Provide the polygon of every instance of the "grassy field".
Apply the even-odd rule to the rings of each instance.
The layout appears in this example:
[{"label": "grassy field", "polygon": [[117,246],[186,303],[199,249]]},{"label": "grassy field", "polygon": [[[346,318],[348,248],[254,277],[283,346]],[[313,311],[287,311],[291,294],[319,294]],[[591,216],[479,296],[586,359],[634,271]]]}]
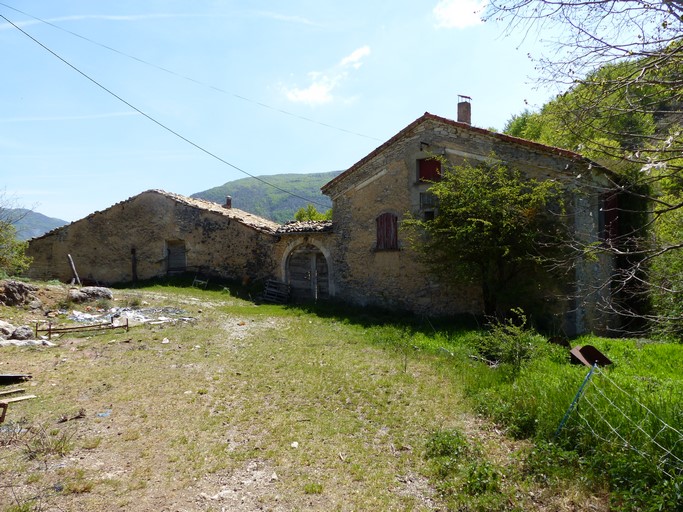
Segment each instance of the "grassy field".
[{"label": "grassy field", "polygon": [[[34,377],[22,387],[39,398],[11,405],[0,433],[0,511],[95,510],[101,511],[404,510],[520,511],[609,510],[609,481],[595,477],[587,478],[583,455],[564,449],[581,435],[571,421],[559,444],[548,447],[539,442],[557,420],[536,407],[535,417],[519,403],[535,394],[539,370],[565,373],[551,374],[544,390],[561,389],[554,405],[562,416],[586,370],[566,364],[553,350],[523,363],[493,368],[471,357],[482,344],[482,333],[335,308],[317,309],[253,304],[224,289],[212,290],[158,286],[135,290],[115,290],[115,301],[89,305],[90,309],[128,306],[144,310],[159,321],[94,335],[76,334],[55,339],[56,347],[0,347],[0,373],[30,373]],[[0,307],[0,318],[16,325],[45,319],[45,311]],[[51,301],[64,307],[65,288],[54,285],[42,296],[45,310]]]}]

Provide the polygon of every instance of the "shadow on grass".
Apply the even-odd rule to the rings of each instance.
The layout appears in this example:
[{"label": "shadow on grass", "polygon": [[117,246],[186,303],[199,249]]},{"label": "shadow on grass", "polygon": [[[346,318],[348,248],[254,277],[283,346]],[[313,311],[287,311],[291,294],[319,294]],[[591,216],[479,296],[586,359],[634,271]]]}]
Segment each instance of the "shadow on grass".
[{"label": "shadow on grass", "polygon": [[[448,333],[477,329],[484,325],[482,318],[469,314],[458,315],[447,317],[420,315],[404,310],[383,308],[375,306],[357,306],[337,300],[332,299],[313,302],[291,302],[280,306],[286,310],[303,314],[311,314],[321,318],[333,319],[340,322],[364,327],[393,326],[412,332],[422,332],[426,334],[437,332]],[[163,276],[147,280],[113,285],[115,289],[141,290],[162,287],[197,289],[215,292],[227,292],[233,297],[259,304],[263,289],[263,283],[247,285],[238,282],[216,278],[209,278],[206,286],[194,286],[196,276],[193,272],[179,275]]]}]

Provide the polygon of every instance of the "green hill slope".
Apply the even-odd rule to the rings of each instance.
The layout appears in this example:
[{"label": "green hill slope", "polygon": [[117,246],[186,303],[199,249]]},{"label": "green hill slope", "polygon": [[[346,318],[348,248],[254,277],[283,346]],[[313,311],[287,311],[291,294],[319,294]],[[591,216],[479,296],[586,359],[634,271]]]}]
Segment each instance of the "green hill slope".
[{"label": "green hill slope", "polygon": [[258,177],[268,183],[309,200],[300,199],[268,185],[254,178],[245,178],[229,182],[217,187],[193,194],[191,197],[204,199],[223,204],[227,195],[232,196],[232,203],[233,207],[261,216],[279,223],[283,223],[294,219],[294,215],[297,210],[311,202],[319,203],[326,206],[316,205],[317,210],[322,212],[332,207],[331,200],[320,192],[320,187],[335,177],[342,171],[333,171],[329,172],[304,174],[281,174]]},{"label": "green hill slope", "polygon": [[26,240],[40,236],[49,231],[67,224],[67,221],[60,219],[48,217],[42,214],[29,210],[21,208],[13,209],[2,209],[2,217],[8,219],[15,227],[17,231],[17,238],[21,240]]}]

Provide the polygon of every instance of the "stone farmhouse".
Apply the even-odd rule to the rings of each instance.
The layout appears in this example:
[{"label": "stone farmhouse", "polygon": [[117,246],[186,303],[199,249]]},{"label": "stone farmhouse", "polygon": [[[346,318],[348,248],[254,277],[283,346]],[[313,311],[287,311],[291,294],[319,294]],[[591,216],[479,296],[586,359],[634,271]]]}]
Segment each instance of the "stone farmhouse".
[{"label": "stone farmhouse", "polygon": [[[34,260],[27,274],[33,278],[69,281],[72,277],[69,254],[82,280],[107,284],[129,282],[187,270],[248,283],[261,283],[273,279],[289,285],[292,299],[324,300],[329,298],[358,305],[371,305],[435,316],[469,313],[478,314],[484,310],[480,290],[467,284],[457,289],[443,285],[421,265],[405,239],[400,223],[407,214],[428,218],[438,214],[438,207],[428,190],[431,182],[440,178],[440,162],[432,157],[436,154],[455,164],[484,162],[495,158],[521,170],[530,177],[561,181],[571,196],[570,221],[575,234],[587,243],[602,243],[617,222],[607,202],[611,196],[609,172],[574,153],[471,126],[469,103],[465,100],[458,105],[458,121],[426,113],[321,188],[333,201],[333,222],[277,224],[232,207],[229,197],[223,205],[157,190],[147,191],[30,241],[28,253]],[[610,300],[608,288],[598,286],[609,279],[614,262],[606,258],[576,263],[574,276],[561,286],[565,298],[554,306],[556,329],[570,336],[589,331],[604,332],[613,320],[601,314],[600,302]]]}]

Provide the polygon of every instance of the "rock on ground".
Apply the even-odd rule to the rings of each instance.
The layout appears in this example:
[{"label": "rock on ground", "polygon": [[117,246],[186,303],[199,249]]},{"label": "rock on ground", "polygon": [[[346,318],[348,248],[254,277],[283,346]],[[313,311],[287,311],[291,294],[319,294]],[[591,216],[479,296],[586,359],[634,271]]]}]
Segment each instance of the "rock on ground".
[{"label": "rock on ground", "polygon": [[25,304],[35,300],[34,293],[39,289],[32,285],[18,281],[8,280],[0,283],[0,303],[1,303],[7,306],[15,306]]},{"label": "rock on ground", "polygon": [[68,293],[69,300],[77,303],[90,301],[92,300],[105,299],[110,300],[113,298],[113,294],[110,289],[103,287],[83,287],[79,289],[75,288],[70,289]]}]

